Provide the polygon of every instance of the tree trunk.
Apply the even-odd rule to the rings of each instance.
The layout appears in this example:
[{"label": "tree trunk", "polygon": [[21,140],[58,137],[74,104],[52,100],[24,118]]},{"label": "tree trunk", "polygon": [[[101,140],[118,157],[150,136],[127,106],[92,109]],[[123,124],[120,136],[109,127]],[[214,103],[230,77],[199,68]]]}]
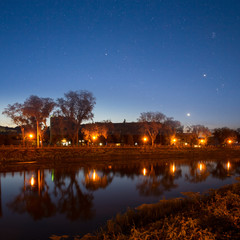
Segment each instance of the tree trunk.
[{"label": "tree trunk", "polygon": [[79,127],[77,127],[77,131],[76,140],[76,146],[80,145],[79,144]]},{"label": "tree trunk", "polygon": [[23,148],[25,145],[25,140],[24,129],[25,128],[21,127],[22,138],[22,142]]},{"label": "tree trunk", "polygon": [[37,148],[39,148],[39,124],[38,119],[36,123],[37,125]]},{"label": "tree trunk", "polygon": [[152,148],[154,145],[154,139],[155,138],[151,137],[152,144]]}]

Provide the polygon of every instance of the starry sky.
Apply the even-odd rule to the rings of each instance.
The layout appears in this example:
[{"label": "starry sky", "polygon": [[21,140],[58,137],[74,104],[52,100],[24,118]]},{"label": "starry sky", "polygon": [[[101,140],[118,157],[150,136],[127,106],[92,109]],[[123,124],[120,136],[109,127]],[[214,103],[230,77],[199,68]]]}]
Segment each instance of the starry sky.
[{"label": "starry sky", "polygon": [[[96,105],[94,111],[94,121],[110,120],[114,122],[131,121],[136,121],[141,112],[152,111],[160,111],[168,116],[180,121],[185,125],[202,124],[211,128],[227,126],[233,128],[240,128],[240,0],[111,0],[0,0],[0,113],[9,103],[22,102],[32,94],[41,97],[50,97],[54,99],[61,97],[70,90],[90,90],[96,98]],[[0,114],[0,125],[11,125],[11,120]]]}]

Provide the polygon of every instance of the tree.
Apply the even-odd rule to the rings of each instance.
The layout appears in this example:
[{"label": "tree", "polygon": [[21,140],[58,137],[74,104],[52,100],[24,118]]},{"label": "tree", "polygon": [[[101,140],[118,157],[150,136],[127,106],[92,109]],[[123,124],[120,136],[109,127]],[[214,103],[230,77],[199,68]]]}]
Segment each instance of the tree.
[{"label": "tree", "polygon": [[139,119],[138,117],[138,121],[142,126],[142,127],[147,134],[148,134],[151,139],[152,145],[153,147],[156,138],[162,128],[164,120],[166,120],[166,116],[162,113],[158,112],[143,112],[142,114],[141,112]]},{"label": "tree", "polygon": [[204,138],[206,139],[211,136],[211,132],[208,128],[203,125],[192,125],[187,127],[187,131],[190,135],[191,140],[191,144],[196,144],[198,143],[198,139],[200,138]]},{"label": "tree", "polygon": [[166,139],[169,144],[171,140],[171,138],[174,138],[177,133],[182,133],[183,131],[183,127],[179,121],[175,120],[171,117],[166,119],[163,125],[163,132]]},{"label": "tree", "polygon": [[37,96],[33,95],[31,95],[23,104],[23,115],[27,117],[32,119],[32,122],[36,124],[37,131],[37,147],[39,147],[39,137],[41,141],[41,147],[42,145],[42,137],[44,132],[47,128],[47,119],[54,108],[56,104],[51,98],[41,98]]},{"label": "tree", "polygon": [[93,115],[92,111],[96,102],[95,103],[95,98],[91,92],[87,91],[80,90],[78,91],[68,91],[70,92],[64,94],[65,98],[61,98],[57,99],[58,106],[60,109],[60,115],[67,118],[73,123],[75,132],[75,135],[73,141],[75,138],[77,145],[78,143],[78,137],[80,126],[84,120],[85,121],[86,121],[93,118],[94,115]]},{"label": "tree", "polygon": [[25,134],[24,132],[25,126],[29,124],[29,120],[23,113],[23,105],[19,103],[15,103],[12,105],[9,104],[2,113],[3,114],[10,118],[11,118],[12,122],[18,126],[20,127],[22,135],[22,141],[23,147],[25,144]]},{"label": "tree", "polygon": [[191,128],[192,133],[196,135],[198,138],[201,137],[207,138],[207,137],[211,136],[211,133],[209,129],[203,125],[192,125]]},{"label": "tree", "polygon": [[234,140],[236,140],[237,134],[237,132],[235,130],[227,128],[228,127],[223,127],[225,128],[218,128],[214,129],[213,134],[214,138],[221,144],[227,143],[228,138],[229,139]]}]

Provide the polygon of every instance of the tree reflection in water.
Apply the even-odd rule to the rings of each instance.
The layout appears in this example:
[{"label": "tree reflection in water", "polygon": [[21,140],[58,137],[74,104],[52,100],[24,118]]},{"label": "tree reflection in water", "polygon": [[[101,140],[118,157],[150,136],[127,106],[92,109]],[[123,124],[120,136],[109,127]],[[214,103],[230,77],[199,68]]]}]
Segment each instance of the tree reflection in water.
[{"label": "tree reflection in water", "polygon": [[0,219],[2,216],[2,197],[1,184],[1,172],[0,174]]},{"label": "tree reflection in water", "polygon": [[[106,189],[112,182],[115,177],[120,178],[127,177],[129,182],[137,178],[138,182],[135,188],[141,196],[161,196],[165,191],[169,191],[178,187],[176,180],[182,177],[182,170],[184,165],[184,180],[193,183],[205,182],[209,176],[223,180],[229,177],[240,173],[240,165],[239,161],[219,161],[213,162],[179,160],[176,164],[169,164],[169,161],[163,162],[152,162],[147,167],[146,162],[123,164],[94,166],[90,166],[82,168],[77,167],[59,168],[54,169],[52,176],[52,183],[46,181],[46,170],[41,169],[32,172],[32,178],[29,172],[24,172],[24,182],[19,194],[7,206],[15,212],[22,214],[27,213],[36,220],[53,216],[59,213],[65,215],[67,219],[74,221],[78,219],[93,219],[96,213],[93,204],[93,192],[99,189]],[[0,177],[0,218],[2,214],[1,197],[1,174]],[[79,178],[79,173],[84,174]],[[80,185],[82,183],[82,190]]]},{"label": "tree reflection in water", "polygon": [[177,187],[178,185],[174,183],[174,180],[180,177],[181,177],[181,169],[176,167],[174,164],[174,171],[173,168],[169,168],[169,165],[165,165],[157,166],[159,165],[154,166],[152,165],[151,164],[149,172],[146,168],[144,175],[143,173],[144,176],[141,181],[136,187],[139,192],[140,196],[158,196],[162,195],[165,191],[169,191],[172,189]]},{"label": "tree reflection in water", "polygon": [[[230,165],[229,165],[229,169],[228,170],[227,163],[223,162],[217,162],[216,167],[211,169],[210,171],[212,176],[219,179],[223,180],[230,177],[230,173],[234,170],[234,168],[230,169]],[[228,163],[230,164],[230,162]]]},{"label": "tree reflection in water", "polygon": [[213,167],[212,164],[204,164],[206,163],[199,161],[201,162],[192,161],[194,162],[190,162],[189,167],[189,173],[186,173],[185,176],[185,180],[192,183],[196,183],[206,181],[206,180],[210,174],[209,169],[211,169]]},{"label": "tree reflection in water", "polygon": [[25,172],[24,175],[24,185],[21,189],[21,193],[17,196],[15,198],[12,202],[8,204],[8,207],[14,211],[15,212],[22,214],[26,212],[27,212],[32,216],[34,220],[38,220],[44,218],[52,216],[56,214],[56,207],[54,203],[52,201],[48,191],[49,189],[44,177],[44,171],[42,170],[38,170],[34,172],[37,180],[36,182],[29,182],[29,184],[26,184]]},{"label": "tree reflection in water", "polygon": [[73,170],[71,169],[66,171],[56,170],[55,174],[54,183],[55,184],[54,191],[55,197],[59,197],[57,205],[57,208],[60,213],[65,214],[67,218],[73,221],[80,218],[85,219],[91,219],[95,215],[95,211],[93,209],[93,198],[92,194],[87,193],[83,193],[76,178],[79,170]]},{"label": "tree reflection in water", "polygon": [[26,212],[32,216],[34,220],[50,217],[54,215],[58,212],[65,214],[67,218],[73,221],[80,218],[85,219],[91,219],[95,213],[92,209],[93,205],[92,203],[93,197],[91,194],[85,194],[82,192],[76,179],[76,176],[79,170],[73,171],[67,171],[55,170],[54,181],[54,188],[53,193],[56,199],[54,203],[49,192],[49,188],[45,180],[44,170],[37,170],[31,178],[27,182],[24,171],[24,185],[21,189],[20,194],[16,196],[13,202],[9,203],[8,207],[15,212],[22,214]]},{"label": "tree reflection in water", "polygon": [[101,189],[105,189],[112,181],[113,180],[113,176],[107,175],[102,172],[102,173],[99,177],[99,174],[95,169],[91,170],[87,168],[88,169],[84,169],[84,179],[83,184],[86,188],[87,189],[91,191],[94,191],[101,188]]}]

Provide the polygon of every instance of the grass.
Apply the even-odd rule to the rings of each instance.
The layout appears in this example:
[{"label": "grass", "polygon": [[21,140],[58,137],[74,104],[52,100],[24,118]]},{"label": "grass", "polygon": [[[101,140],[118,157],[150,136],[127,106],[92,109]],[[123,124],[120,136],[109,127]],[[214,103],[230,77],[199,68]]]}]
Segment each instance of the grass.
[{"label": "grass", "polygon": [[76,237],[75,239],[88,240],[110,240],[114,239],[118,240],[135,239],[133,240],[168,239],[240,239],[240,182],[232,185],[226,186],[217,190],[211,190],[207,193],[203,195],[195,193],[186,193],[186,198],[181,198],[169,200],[162,200],[158,203],[149,205],[145,204],[135,209],[130,209],[124,214],[119,214],[113,219],[108,221],[105,227],[94,234],[88,234],[81,238]]}]

